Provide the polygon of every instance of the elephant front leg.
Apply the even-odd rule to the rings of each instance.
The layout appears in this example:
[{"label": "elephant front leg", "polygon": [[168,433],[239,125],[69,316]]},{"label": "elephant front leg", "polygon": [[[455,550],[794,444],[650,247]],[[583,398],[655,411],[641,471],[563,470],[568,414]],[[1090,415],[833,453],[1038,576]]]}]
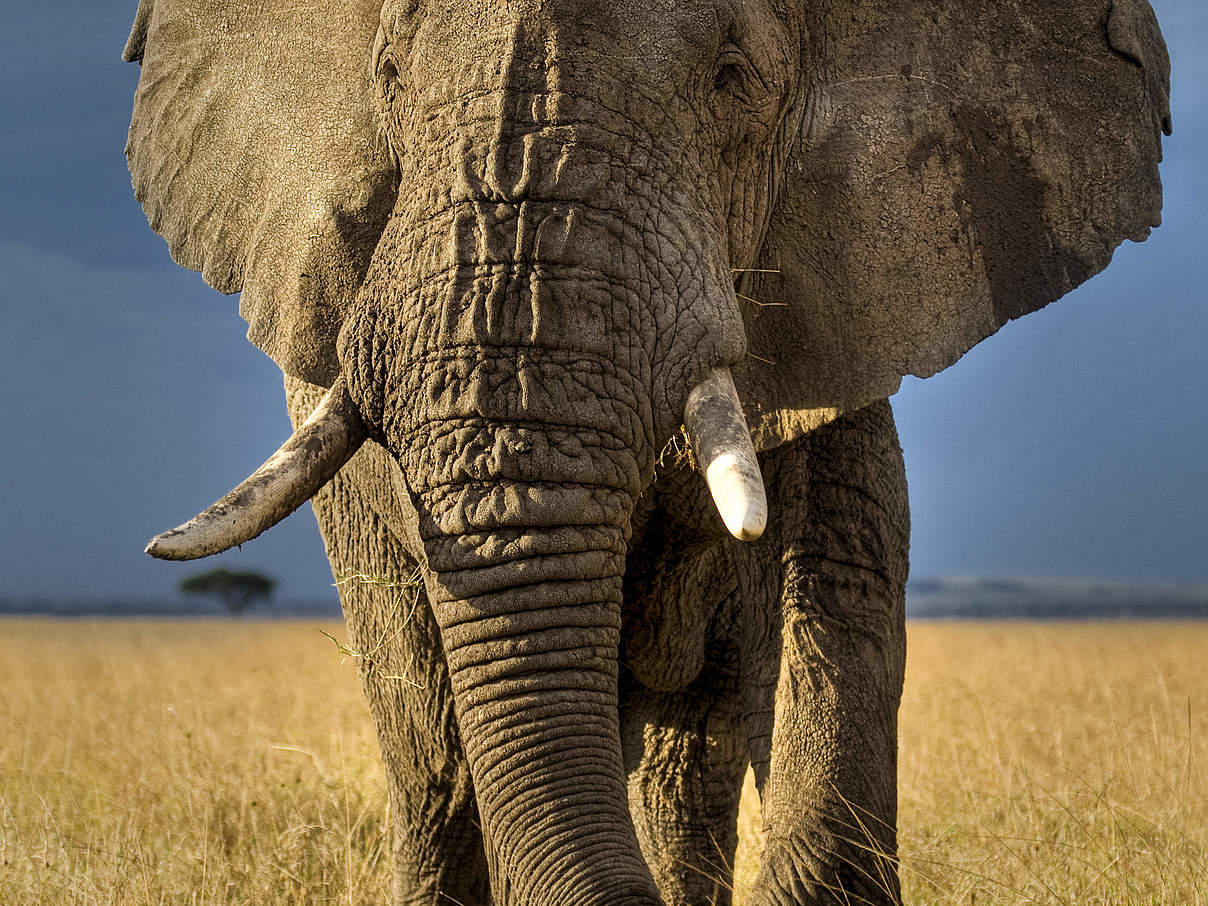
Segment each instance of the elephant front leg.
[{"label": "elephant front leg", "polygon": [[[902,594],[880,586],[847,566],[825,561],[793,562],[794,588],[785,596],[781,669],[774,700],[774,726],[768,770],[761,790],[764,806],[765,848],[754,902],[762,904],[850,903],[893,904],[901,902],[896,863],[896,815],[897,711],[902,684],[900,632],[887,627],[888,615],[902,610]],[[872,629],[859,624],[864,617],[880,623]]]},{"label": "elephant front leg", "polygon": [[[473,787],[454,718],[450,681],[437,628],[416,572],[416,565],[363,500],[364,488],[358,477],[364,464],[354,462],[313,502],[340,588],[349,638],[378,735],[389,783],[394,880],[392,901],[398,906],[484,906],[490,902],[488,874]],[[370,447],[358,456],[379,454]]]},{"label": "elephant front leg", "polygon": [[740,734],[741,714],[736,646],[729,642],[711,644],[701,675],[685,689],[660,693],[632,678],[624,690],[621,704],[623,745],[629,779],[630,806],[641,847],[666,906],[728,906],[731,900],[738,806],[748,755]]},{"label": "elephant front leg", "polygon": [[[393,903],[397,906],[486,906],[490,903],[489,880],[473,786],[454,717],[449,675],[437,629],[412,560],[400,538],[403,522],[394,475],[395,466],[382,449],[369,444],[312,501],[339,588],[349,640],[378,735],[389,784],[393,870]],[[287,378],[291,417],[299,423],[320,399],[323,390]]]},{"label": "elephant front leg", "polygon": [[[888,405],[882,403],[847,417],[807,438],[799,448],[773,452],[764,465],[774,478],[787,524],[776,542],[781,568],[763,594],[772,606],[764,614],[765,631],[744,664],[751,712],[766,715],[751,727],[753,758],[763,803],[765,848],[752,902],[761,906],[835,903],[900,904],[896,856],[897,715],[904,672],[904,604],[908,535],[904,469]],[[768,582],[750,570],[748,584]]]}]

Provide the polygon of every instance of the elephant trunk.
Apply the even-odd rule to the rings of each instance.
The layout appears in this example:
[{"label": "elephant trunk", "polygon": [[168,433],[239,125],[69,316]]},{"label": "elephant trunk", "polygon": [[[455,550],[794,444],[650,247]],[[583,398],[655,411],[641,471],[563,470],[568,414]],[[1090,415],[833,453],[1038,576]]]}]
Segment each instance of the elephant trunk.
[{"label": "elephant trunk", "polygon": [[[656,889],[638,849],[630,819],[619,743],[617,673],[622,579],[631,496],[609,474],[583,475],[578,482],[556,483],[498,478],[488,483],[469,481],[434,485],[423,475],[409,473],[420,515],[430,600],[441,632],[453,687],[461,736],[473,776],[488,854],[495,902],[658,904]],[[573,444],[571,433],[521,432],[510,426],[483,430],[500,444],[542,448],[546,443]]]},{"label": "elephant trunk", "polygon": [[[633,504],[653,478],[655,456],[682,421],[689,393],[713,369],[742,357],[743,341],[719,224],[695,215],[693,185],[616,164],[634,157],[617,148],[617,123],[605,129],[561,106],[545,108],[544,95],[510,88],[482,93],[470,118],[462,104],[445,106],[417,134],[437,136],[449,153],[401,157],[400,205],[381,238],[352,313],[340,332],[339,355],[348,390],[372,438],[386,446],[400,467],[417,517],[429,596],[448,662],[459,729],[475,785],[497,903],[659,903],[630,819],[620,744],[617,681],[622,582]],[[757,535],[763,519],[732,486],[745,487],[746,468],[722,454],[718,486],[739,531]],[[698,399],[701,414],[717,409],[708,401],[733,397],[729,378]],[[641,198],[659,202],[657,219],[634,219],[630,213]]]},{"label": "elephant trunk", "polygon": [[[553,261],[503,265],[466,260],[437,280],[394,270],[425,259],[405,230],[395,226],[384,236],[355,316],[341,333],[341,359],[347,386],[372,434],[398,462],[415,512],[428,595],[448,664],[459,731],[474,783],[496,903],[659,904],[658,894],[632,829],[620,744],[617,679],[622,587],[631,514],[653,468],[649,372],[641,349],[625,348],[621,331],[605,332],[599,323],[621,307],[610,290]],[[583,314],[580,328],[544,334],[574,303]],[[517,326],[517,312],[528,318],[524,336]]]}]

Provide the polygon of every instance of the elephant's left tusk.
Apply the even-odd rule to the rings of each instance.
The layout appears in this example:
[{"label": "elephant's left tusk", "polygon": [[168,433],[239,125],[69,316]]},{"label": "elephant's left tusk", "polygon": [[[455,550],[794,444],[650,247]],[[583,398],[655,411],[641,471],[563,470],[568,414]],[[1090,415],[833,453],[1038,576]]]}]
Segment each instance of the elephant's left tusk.
[{"label": "elephant's left tusk", "polygon": [[152,539],[144,550],[152,557],[169,560],[192,560],[221,552],[252,539],[285,518],[317,493],[356,452],[366,438],[366,431],[341,376],[311,415],[272,457],[239,486],[206,510],[187,522]]},{"label": "elephant's left tusk", "polygon": [[685,407],[684,422],[699,466],[703,472],[722,520],[732,535],[740,540],[753,541],[762,535],[767,523],[766,492],[737,392],[728,367],[713,369],[690,393]]}]

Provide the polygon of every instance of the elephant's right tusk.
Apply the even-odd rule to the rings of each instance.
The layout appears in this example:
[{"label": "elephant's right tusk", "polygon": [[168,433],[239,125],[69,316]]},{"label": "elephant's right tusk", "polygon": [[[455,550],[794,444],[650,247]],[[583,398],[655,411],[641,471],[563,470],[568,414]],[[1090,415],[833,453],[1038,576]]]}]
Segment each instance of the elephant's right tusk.
[{"label": "elephant's right tusk", "polygon": [[316,409],[275,454],[239,486],[206,510],[187,522],[152,539],[144,550],[153,557],[169,560],[191,560],[221,552],[252,539],[285,518],[317,493],[356,452],[365,440],[366,431],[341,376],[335,383]]},{"label": "elephant's right tusk", "polygon": [[685,408],[684,423],[699,466],[705,477],[722,520],[732,535],[740,540],[753,541],[762,536],[767,520],[766,492],[739,398],[728,367],[713,369],[689,394]]}]

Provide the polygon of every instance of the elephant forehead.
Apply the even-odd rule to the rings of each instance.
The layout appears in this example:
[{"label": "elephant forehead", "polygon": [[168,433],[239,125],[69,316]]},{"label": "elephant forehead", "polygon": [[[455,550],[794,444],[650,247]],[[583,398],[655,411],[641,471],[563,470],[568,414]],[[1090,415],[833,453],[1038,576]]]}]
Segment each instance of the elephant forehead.
[{"label": "elephant forehead", "polygon": [[636,3],[619,0],[529,0],[508,2],[441,0],[437,2],[392,4],[382,18],[390,40],[410,42],[406,55],[416,84],[458,80],[464,60],[478,60],[491,74],[497,86],[522,91],[538,91],[583,79],[585,84],[602,76],[627,86],[628,91],[667,96],[682,90],[685,74],[712,68],[722,45],[737,31],[766,46],[770,34],[781,40],[787,34],[779,25],[785,19],[766,2],[737,3],[732,0],[700,0],[686,3],[664,0]]}]

